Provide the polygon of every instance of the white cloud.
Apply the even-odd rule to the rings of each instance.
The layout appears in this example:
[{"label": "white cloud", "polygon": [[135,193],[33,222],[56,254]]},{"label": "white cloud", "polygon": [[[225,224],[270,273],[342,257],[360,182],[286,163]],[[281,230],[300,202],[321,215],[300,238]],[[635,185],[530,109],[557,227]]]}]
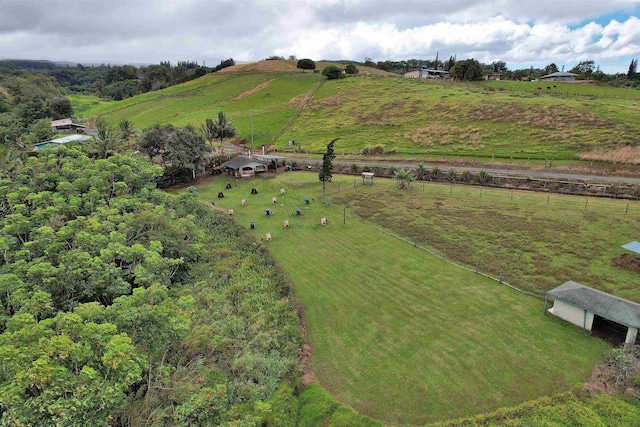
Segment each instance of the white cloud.
[{"label": "white cloud", "polygon": [[231,56],[238,61],[256,61],[272,55],[307,57],[314,59],[388,59],[433,58],[438,51],[441,59],[455,54],[459,59],[473,57],[484,62],[505,60],[510,68],[545,65],[551,62],[572,66],[580,60],[592,59],[607,72],[624,71],[631,58],[640,56],[640,21],[633,14],[639,10],[640,0],[612,0],[607,2],[587,0],[520,2],[509,0],[408,0],[404,1],[338,0],[181,0],[111,1],[50,0],[45,3],[34,0],[0,0],[0,52],[6,58],[68,60],[80,62],[131,62],[136,63],[187,60],[206,60],[209,66]]}]

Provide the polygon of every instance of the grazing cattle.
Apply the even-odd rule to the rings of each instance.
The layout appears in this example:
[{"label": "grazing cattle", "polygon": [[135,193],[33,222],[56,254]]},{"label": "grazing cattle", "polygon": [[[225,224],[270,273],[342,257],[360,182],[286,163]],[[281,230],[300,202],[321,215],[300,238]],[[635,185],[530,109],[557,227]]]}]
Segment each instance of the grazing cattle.
[{"label": "grazing cattle", "polygon": [[553,88],[557,88],[557,86],[555,85],[553,85]]},{"label": "grazing cattle", "polygon": [[267,241],[271,241],[271,235],[270,233],[266,233],[266,236],[265,237]]},{"label": "grazing cattle", "polygon": [[251,191],[252,196],[254,194],[258,194],[258,192],[256,188],[252,188]]},{"label": "grazing cattle", "polygon": [[283,188],[280,189],[280,194],[283,195],[285,194],[285,189]]},{"label": "grazing cattle", "polygon": [[246,199],[242,199],[241,202],[242,206],[246,206]]},{"label": "grazing cattle", "polygon": [[540,87],[538,87],[537,90],[542,90],[542,88]]},{"label": "grazing cattle", "polygon": [[216,197],[220,198],[224,198],[224,196],[223,192],[219,191],[221,192],[218,192],[218,196]]},{"label": "grazing cattle", "polygon": [[321,225],[326,225],[327,223],[327,219],[324,217],[322,217],[321,220]]},{"label": "grazing cattle", "polygon": [[287,228],[289,227],[289,222],[288,220],[284,220],[284,227]]},{"label": "grazing cattle", "polygon": [[277,203],[277,198],[275,197],[272,198],[272,203],[275,204]]},{"label": "grazing cattle", "polygon": [[551,87],[549,86],[546,87],[547,90],[551,90]]},{"label": "grazing cattle", "polygon": [[229,182],[228,181],[225,188],[227,189],[231,189],[232,187],[231,183]]},{"label": "grazing cattle", "polygon": [[229,211],[228,211],[230,216],[233,216],[234,212],[234,211],[233,209],[229,209]]}]

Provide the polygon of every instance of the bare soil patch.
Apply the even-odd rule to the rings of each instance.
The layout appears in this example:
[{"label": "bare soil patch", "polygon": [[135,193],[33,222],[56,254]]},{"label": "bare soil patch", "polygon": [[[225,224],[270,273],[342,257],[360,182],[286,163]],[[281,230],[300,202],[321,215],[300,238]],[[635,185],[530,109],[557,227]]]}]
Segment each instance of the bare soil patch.
[{"label": "bare soil patch", "polygon": [[243,92],[234,98],[232,99],[235,100],[240,100],[256,93],[263,89],[267,88],[273,80],[274,79],[263,82],[262,84],[261,84],[254,87],[244,92]]},{"label": "bare soil patch", "polygon": [[640,273],[640,256],[636,256],[629,254],[624,254],[612,259],[612,264],[617,267],[619,267],[632,272]]}]

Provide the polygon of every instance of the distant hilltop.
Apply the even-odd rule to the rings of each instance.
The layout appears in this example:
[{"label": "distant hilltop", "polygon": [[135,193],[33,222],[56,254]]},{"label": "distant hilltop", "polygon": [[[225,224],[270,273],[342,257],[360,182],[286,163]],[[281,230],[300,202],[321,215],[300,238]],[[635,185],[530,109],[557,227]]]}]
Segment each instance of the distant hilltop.
[{"label": "distant hilltop", "polygon": [[0,59],[0,65],[5,64],[10,64],[18,68],[28,70],[49,70],[54,69],[57,67],[62,67],[69,66],[74,67],[79,64],[86,67],[91,67],[105,65],[117,66],[124,65],[132,65],[138,67],[148,66],[149,65],[154,65],[150,63],[137,63],[131,64],[121,63],[99,62],[85,63],[81,62],[61,61],[40,60],[20,59]]}]

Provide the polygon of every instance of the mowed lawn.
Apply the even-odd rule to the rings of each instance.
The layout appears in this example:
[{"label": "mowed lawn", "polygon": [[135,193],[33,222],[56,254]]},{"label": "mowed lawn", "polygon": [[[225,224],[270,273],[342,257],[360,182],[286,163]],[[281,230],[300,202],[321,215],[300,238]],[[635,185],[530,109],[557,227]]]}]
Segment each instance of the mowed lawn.
[{"label": "mowed lawn", "polygon": [[[254,222],[253,232],[259,242],[269,231],[272,241],[264,241],[286,273],[305,308],[309,340],[313,350],[311,365],[319,384],[344,403],[367,415],[388,423],[416,425],[485,412],[570,389],[586,380],[591,370],[609,347],[603,342],[583,333],[576,327],[551,316],[543,316],[543,301],[523,295],[511,289],[455,266],[368,226],[349,214],[343,225],[343,210],[334,204],[327,205],[315,173],[287,172],[275,178],[233,182],[233,189],[225,189],[227,178],[221,177],[197,187],[202,200],[215,203],[216,208],[233,209],[236,220],[247,227]],[[326,193],[353,191],[354,177],[335,176]],[[326,226],[319,225],[321,216],[329,219]],[[260,194],[250,195],[250,188],[255,187]],[[290,222],[290,228],[283,228],[284,219]],[[225,198],[217,198],[218,191],[224,191]],[[265,216],[265,209],[272,209],[273,215]],[[241,199],[247,199],[247,206],[241,206]],[[283,197],[279,192],[280,188],[287,190]]]}]

